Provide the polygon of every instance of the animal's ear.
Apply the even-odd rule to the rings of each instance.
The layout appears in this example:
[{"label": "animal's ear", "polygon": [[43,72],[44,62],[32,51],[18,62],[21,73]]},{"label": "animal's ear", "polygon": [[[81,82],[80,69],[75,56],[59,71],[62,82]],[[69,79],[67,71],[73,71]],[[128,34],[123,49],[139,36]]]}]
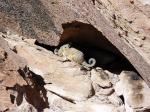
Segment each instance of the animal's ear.
[{"label": "animal's ear", "polygon": [[72,45],[72,43],[70,41],[68,44],[69,49]]},{"label": "animal's ear", "polygon": [[58,49],[54,49],[54,54],[58,55]]}]

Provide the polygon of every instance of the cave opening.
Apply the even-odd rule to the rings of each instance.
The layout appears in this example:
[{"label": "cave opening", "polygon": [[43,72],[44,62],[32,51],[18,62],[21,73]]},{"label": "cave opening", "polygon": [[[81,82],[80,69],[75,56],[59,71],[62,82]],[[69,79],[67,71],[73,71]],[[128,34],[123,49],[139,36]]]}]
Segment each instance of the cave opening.
[{"label": "cave opening", "polygon": [[37,42],[35,43],[49,50],[53,50],[52,51],[56,48],[58,48],[65,44],[69,43],[70,44],[71,42],[71,47],[73,47],[83,52],[85,57],[84,57],[87,62],[88,62],[88,59],[93,58],[97,59],[96,60],[96,64],[95,67],[100,67],[104,69],[106,69],[114,73],[119,73],[123,70],[132,70],[137,72],[130,62],[126,59],[124,55],[103,35],[102,32],[98,31],[95,27],[90,24],[88,24],[76,21],[74,21],[70,23],[66,23],[62,24],[63,32],[60,38],[60,41],[59,46],[56,47],[52,46],[44,45]]},{"label": "cave opening", "polygon": [[62,46],[62,45],[67,43],[71,43],[71,46],[80,50],[84,53],[86,62],[87,61],[91,58],[95,58],[96,60],[96,67],[101,67],[115,73],[119,73],[123,70],[131,70],[136,71],[132,65],[117,48],[111,43],[109,41],[102,33],[103,32],[98,31],[95,27],[90,24],[82,23],[83,22],[74,21],[74,22],[62,24],[63,30],[64,30],[61,36],[60,41],[60,45],[58,46]]}]

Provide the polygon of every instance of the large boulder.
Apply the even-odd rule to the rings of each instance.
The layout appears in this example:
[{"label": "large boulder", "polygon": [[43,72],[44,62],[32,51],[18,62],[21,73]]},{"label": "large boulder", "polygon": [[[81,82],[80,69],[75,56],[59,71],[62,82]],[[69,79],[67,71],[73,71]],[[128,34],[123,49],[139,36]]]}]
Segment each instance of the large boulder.
[{"label": "large boulder", "polygon": [[108,50],[118,53],[122,53],[133,65],[144,79],[150,86],[150,78],[148,75],[150,72],[150,59],[149,61],[150,54],[149,52],[150,48],[149,44],[150,40],[149,35],[150,34],[149,27],[150,26],[149,17],[150,4],[148,0],[141,1],[141,0],[134,1],[132,0],[122,0],[124,1],[114,0],[109,1],[107,0],[92,0],[88,1],[84,0],[80,1],[70,0],[72,1],[60,0],[61,1],[55,0],[1,0],[0,5],[0,30],[5,33],[9,34],[14,33],[25,36],[29,38],[33,38],[37,39],[39,43],[45,44],[47,45],[56,46],[60,43],[70,41],[76,41],[81,44],[86,43],[86,45],[93,45],[97,47],[102,47]]}]

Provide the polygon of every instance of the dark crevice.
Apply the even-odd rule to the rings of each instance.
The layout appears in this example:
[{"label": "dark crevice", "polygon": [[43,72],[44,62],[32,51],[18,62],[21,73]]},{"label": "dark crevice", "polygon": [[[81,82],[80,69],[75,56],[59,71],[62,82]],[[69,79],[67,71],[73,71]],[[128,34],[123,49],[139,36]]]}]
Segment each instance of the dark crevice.
[{"label": "dark crevice", "polygon": [[15,96],[10,94],[11,103],[13,103],[14,105],[15,100]]},{"label": "dark crevice", "polygon": [[[71,46],[76,48],[82,51],[85,55],[85,59],[87,62],[89,58],[95,58],[97,62],[96,66],[94,67],[101,67],[104,69],[106,69],[114,73],[119,73],[123,70],[131,70],[136,71],[132,65],[117,48],[110,42],[108,40],[104,35],[93,26],[91,24],[87,24],[76,21],[74,21],[70,23],[66,23],[62,24],[63,32],[60,38],[60,43],[57,47],[58,48],[64,44],[69,43],[71,43]],[[49,50],[53,51],[56,47],[49,46],[36,42],[36,46],[37,45],[41,46]],[[107,59],[107,54],[108,56],[110,59]],[[112,57],[114,58],[111,59],[111,56]]]},{"label": "dark crevice", "polygon": [[34,43],[39,46],[43,47],[48,50],[53,51],[55,51],[53,50],[57,47],[47,45],[45,44],[40,43],[37,41]]},{"label": "dark crevice", "polygon": [[[132,65],[117,48],[99,31],[93,26],[91,24],[87,24],[76,21],[73,21],[75,22],[62,24],[64,31],[61,37],[60,44],[61,45],[65,44],[66,43],[72,43],[71,45],[76,48],[82,51],[85,55],[85,58],[87,62],[89,58],[95,58],[97,62],[96,66],[101,67],[115,73],[119,73],[123,70],[132,70],[136,71]],[[112,59],[110,58],[113,57]]]},{"label": "dark crevice", "polygon": [[120,96],[120,97],[123,102],[124,103],[125,103],[123,95]]},{"label": "dark crevice", "polygon": [[62,96],[52,91],[48,91],[60,97],[65,100],[66,100],[71,103],[75,104],[75,102],[71,99],[68,98],[64,96]]}]

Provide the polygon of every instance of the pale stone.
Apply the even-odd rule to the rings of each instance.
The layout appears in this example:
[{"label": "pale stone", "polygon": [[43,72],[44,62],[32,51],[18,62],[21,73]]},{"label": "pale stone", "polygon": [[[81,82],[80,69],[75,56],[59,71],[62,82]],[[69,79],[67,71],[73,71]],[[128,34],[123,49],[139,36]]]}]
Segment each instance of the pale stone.
[{"label": "pale stone", "polygon": [[144,5],[150,5],[150,1],[148,0],[137,0],[139,1]]},{"label": "pale stone", "polygon": [[34,45],[36,41],[36,39],[25,39],[23,40],[31,45]]},{"label": "pale stone", "polygon": [[[72,110],[70,111],[81,112],[114,112],[120,111],[121,112],[115,103],[118,103],[119,100],[112,100],[112,102],[110,102],[108,97],[113,93],[113,90],[111,82],[108,74],[104,72],[104,70],[98,68],[91,71],[81,70],[81,65],[78,64],[73,62],[63,62],[63,59],[53,54],[53,52],[47,50],[41,47],[34,45],[34,40],[25,40],[27,39],[21,40],[9,38],[7,39],[10,45],[15,50],[18,55],[22,57],[27,61],[27,65],[29,68],[29,72],[33,71],[34,75],[38,75],[42,78],[45,83],[44,87],[45,87],[47,95],[49,106],[50,108],[45,109],[42,111],[47,112],[62,112]],[[23,101],[20,106],[17,107],[15,111],[21,111],[23,110],[28,111],[28,108],[33,108],[34,103],[31,105],[26,102]],[[94,90],[93,88],[94,83],[95,84],[99,86],[104,87],[97,91],[94,87]],[[35,92],[30,100],[36,101],[38,104],[38,99],[36,100],[34,99],[36,95]],[[100,94],[107,96],[103,98],[100,95]],[[31,89],[27,90],[30,94],[29,90]],[[98,101],[100,99],[103,101]],[[112,103],[113,104],[108,104],[108,103]],[[90,78],[90,74],[91,72],[91,76]]]},{"label": "pale stone", "polygon": [[[11,50],[7,42],[7,41],[4,40],[4,34],[3,36],[0,32],[0,111],[3,112],[12,108],[16,106],[15,98],[14,93],[15,95],[15,91],[12,90],[14,90],[16,85],[21,86],[26,86],[27,84],[25,80],[23,78],[18,72],[19,69],[24,67],[26,64],[25,60],[24,60]],[[12,91],[10,92],[9,90],[11,87]],[[19,89],[21,88],[16,88]]]},{"label": "pale stone", "polygon": [[[118,48],[121,53],[129,60],[144,78],[150,86],[149,80],[147,74],[150,73],[149,69],[150,63],[149,56],[150,58],[150,50],[149,41],[150,43],[149,32],[150,21],[149,18],[149,4],[150,4],[149,0],[92,0],[86,1],[88,0],[83,0],[80,2],[73,0],[69,1],[65,0],[56,1],[44,0],[39,0],[39,2],[33,1],[28,1],[24,2],[24,1],[17,2],[12,0],[7,2],[4,0],[0,2],[1,7],[1,20],[0,22],[2,31],[6,31],[9,29],[15,31],[19,34],[25,35],[32,38],[36,38],[39,42],[47,45],[56,46],[60,43],[66,42],[70,40],[75,42],[90,44],[96,47],[103,47],[113,52],[118,51],[118,50],[112,48]],[[105,43],[103,43],[103,39],[101,35],[96,35],[100,32],[108,39],[108,46],[106,43],[106,47],[104,47]],[[142,47],[137,47],[137,41],[141,41],[143,45]],[[119,37],[119,32],[125,32],[123,36]],[[140,40],[141,36],[146,38],[146,40]],[[82,27],[75,27],[79,24]],[[77,33],[78,31],[81,32],[79,36]],[[19,7],[21,11],[18,11],[18,7]],[[110,42],[115,46],[111,46]],[[89,29],[90,26],[94,27]],[[10,10],[11,7],[13,7],[11,11]],[[140,3],[137,2],[140,1]]]},{"label": "pale stone", "polygon": [[55,55],[50,51],[47,50],[41,47],[35,45],[31,45],[26,43],[23,43],[16,45],[15,48],[16,51],[19,55],[27,60],[29,68],[30,68],[30,70],[39,75],[43,76],[45,74],[51,74],[56,72],[54,71],[57,71],[61,73],[67,74],[69,73],[71,75],[79,75],[83,74],[83,75],[87,74],[85,72],[80,70],[80,66],[75,63],[64,63],[62,62],[62,58]]},{"label": "pale stone", "polygon": [[112,88],[108,88],[102,89],[104,88],[99,88],[99,89],[96,93],[96,94],[109,96],[110,95],[114,92],[114,89]]},{"label": "pale stone", "polygon": [[1,89],[0,94],[0,112],[2,112],[10,108],[11,107],[15,106],[14,105],[11,101],[9,92],[5,90],[7,89],[5,87],[1,87],[0,85],[0,91]]},{"label": "pale stone", "polygon": [[47,51],[44,49],[40,47],[33,46],[23,45],[17,45],[15,48],[15,49],[17,52],[17,54],[26,59],[28,63],[29,69],[35,73],[36,74],[43,76],[45,74],[53,73],[56,69],[56,65],[53,65],[51,64],[55,62],[51,59],[50,61],[50,57],[52,53],[53,52]]},{"label": "pale stone", "polygon": [[9,110],[11,112],[38,112],[38,110],[32,105],[27,102],[23,96],[23,103],[22,101],[21,105],[14,107]]},{"label": "pale stone", "polygon": [[120,75],[120,80],[117,84],[116,82],[115,90],[118,95],[123,95],[125,102],[126,111],[129,112],[134,112],[135,110],[138,111],[143,111],[149,109],[150,109],[150,97],[149,92],[150,94],[150,88],[148,86],[141,77],[138,76],[137,73],[130,71],[122,71]]},{"label": "pale stone", "polygon": [[73,110],[65,111],[66,112],[123,112],[125,111],[121,108],[115,107],[114,105],[110,104],[105,104],[107,103],[102,104],[98,103],[93,103],[87,102],[89,103],[82,103],[78,104],[76,108],[72,109]]},{"label": "pale stone", "polygon": [[112,83],[110,82],[108,74],[103,71],[105,70],[99,69],[92,69],[91,72],[91,78],[92,82],[97,84],[102,87],[111,87],[112,85]]},{"label": "pale stone", "polygon": [[75,107],[75,104],[66,100],[67,99],[64,99],[59,96],[57,96],[57,95],[52,93],[48,91],[47,93],[48,101],[49,104],[51,106],[43,111],[45,112],[46,110],[47,112],[52,111],[57,111],[55,112],[60,111],[64,111],[69,110]]},{"label": "pale stone", "polygon": [[0,47],[0,63],[5,60],[7,54],[6,53],[4,49]]},{"label": "pale stone", "polygon": [[[45,87],[46,89],[55,93],[61,96],[74,101],[80,101],[85,100],[93,95],[93,90],[92,85],[90,80],[86,74],[89,74],[85,71],[81,71],[81,66],[76,63],[72,62],[62,62],[62,58],[55,55],[50,51],[38,46],[29,44],[25,42],[21,42],[21,43],[14,44],[15,46],[15,50],[19,56],[25,58],[27,61],[29,69],[36,74],[41,76],[45,82],[46,83]],[[48,84],[51,83],[53,84]]]},{"label": "pale stone", "polygon": [[49,109],[45,109],[44,112],[125,112],[124,110],[124,106],[117,107],[111,104],[105,103],[100,103],[93,101],[78,102],[75,104],[73,104],[61,98],[60,97],[53,94],[49,92],[48,93],[48,97],[50,105],[51,105]]},{"label": "pale stone", "polygon": [[91,82],[86,76],[75,76],[75,77],[67,75],[68,74],[50,74],[52,75],[48,75],[46,79],[47,79],[53,84],[46,84],[44,87],[48,90],[53,92],[69,100],[74,101],[81,101],[85,100],[93,95],[93,90]]},{"label": "pale stone", "polygon": [[107,70],[104,70],[104,72],[108,74],[110,80],[113,85],[117,83],[116,82],[120,81],[119,80],[118,74],[115,74]]},{"label": "pale stone", "polygon": [[114,93],[109,96],[108,97],[109,101],[116,106],[120,106],[123,105],[123,102],[121,98],[117,95],[115,94],[117,93]]}]

